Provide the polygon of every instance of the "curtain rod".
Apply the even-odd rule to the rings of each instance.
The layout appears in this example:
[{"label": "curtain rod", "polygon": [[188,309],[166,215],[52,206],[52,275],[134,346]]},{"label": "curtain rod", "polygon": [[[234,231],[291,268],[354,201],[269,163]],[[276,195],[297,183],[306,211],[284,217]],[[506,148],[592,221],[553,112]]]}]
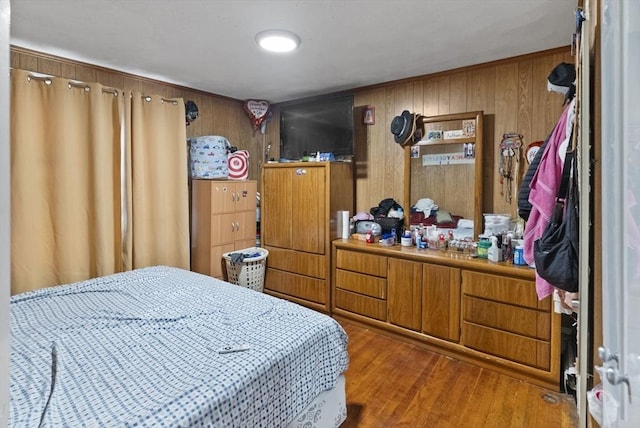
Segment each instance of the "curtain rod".
[{"label": "curtain rod", "polygon": [[[30,73],[27,77],[27,81],[34,80],[43,82],[47,85],[50,85],[53,81],[53,77],[44,75],[40,76],[32,74]],[[82,82],[70,80],[68,82],[68,88],[78,88],[83,89],[88,92],[91,90],[90,85]],[[118,89],[113,88],[109,87],[104,87],[101,89],[102,93],[108,93],[118,97]]]},{"label": "curtain rod", "polygon": [[[178,104],[178,101],[174,99],[160,98],[163,103],[165,102],[170,103],[175,106],[179,105]],[[146,101],[149,102],[152,100],[152,96],[148,95],[141,94],[141,98]]]}]

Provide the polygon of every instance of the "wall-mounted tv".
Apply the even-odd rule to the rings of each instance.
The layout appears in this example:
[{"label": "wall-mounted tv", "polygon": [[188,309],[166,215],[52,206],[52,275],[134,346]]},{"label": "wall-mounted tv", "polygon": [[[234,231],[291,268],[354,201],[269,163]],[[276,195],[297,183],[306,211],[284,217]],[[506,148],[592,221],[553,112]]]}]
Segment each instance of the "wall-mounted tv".
[{"label": "wall-mounted tv", "polygon": [[301,160],[303,156],[318,153],[333,153],[336,159],[350,159],[354,153],[353,95],[317,98],[309,101],[282,104],[280,112],[280,158],[290,160]]}]

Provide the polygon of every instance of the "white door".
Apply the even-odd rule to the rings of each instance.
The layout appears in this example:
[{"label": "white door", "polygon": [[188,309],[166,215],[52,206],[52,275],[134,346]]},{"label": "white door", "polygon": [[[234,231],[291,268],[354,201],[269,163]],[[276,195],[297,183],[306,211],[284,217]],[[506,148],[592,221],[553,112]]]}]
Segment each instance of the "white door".
[{"label": "white door", "polygon": [[9,327],[10,263],[10,172],[9,125],[9,74],[10,52],[9,46],[10,24],[10,0],[0,0],[0,94],[4,94],[0,98],[0,426],[7,426],[9,410],[9,347],[10,335]]},{"label": "white door", "polygon": [[603,387],[606,395],[613,396],[615,405],[603,405],[603,426],[640,428],[640,64],[640,2],[636,0],[603,0],[601,17],[602,85],[602,158],[601,163],[602,181],[603,329],[602,363],[604,370]]}]

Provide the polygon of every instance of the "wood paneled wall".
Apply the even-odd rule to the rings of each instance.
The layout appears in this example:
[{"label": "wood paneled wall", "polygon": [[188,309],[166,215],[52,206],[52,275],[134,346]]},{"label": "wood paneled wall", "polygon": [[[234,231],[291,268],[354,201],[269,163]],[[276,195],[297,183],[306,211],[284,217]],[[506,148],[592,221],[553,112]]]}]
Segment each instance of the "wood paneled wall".
[{"label": "wood paneled wall", "polygon": [[[570,49],[566,47],[474,66],[433,75],[428,75],[354,91],[356,106],[375,106],[375,125],[367,126],[366,137],[357,143],[356,156],[358,174],[356,188],[356,211],[367,211],[385,198],[391,197],[400,202],[403,196],[403,150],[394,142],[390,129],[391,119],[405,110],[429,116],[459,113],[480,110],[484,112],[484,172],[483,212],[508,213],[517,216],[517,201],[508,204],[501,192],[498,173],[499,155],[497,149],[503,134],[516,132],[523,135],[525,144],[545,139],[561,115],[563,95],[547,91],[547,77],[554,67],[561,62],[574,62]],[[527,165],[524,160],[520,172],[525,173]]]},{"label": "wood paneled wall", "polygon": [[[545,139],[562,113],[562,95],[546,91],[547,76],[559,62],[574,62],[569,47],[561,48],[435,74],[422,76],[353,90],[355,107],[375,106],[375,124],[356,128],[356,211],[367,211],[388,196],[402,202],[404,188],[403,149],[395,143],[389,129],[393,117],[405,110],[431,116],[479,110],[484,111],[484,150],[482,154],[485,167],[483,201],[483,211],[517,215],[517,201],[508,204],[501,192],[498,173],[499,156],[496,149],[504,133],[516,132],[523,135],[525,144]],[[270,157],[279,158],[279,107],[273,105],[273,116],[264,135],[254,132],[241,101],[96,66],[19,48],[11,47],[11,67],[88,82],[96,82],[116,88],[194,101],[199,107],[199,118],[187,128],[187,136],[212,135],[224,135],[233,145],[250,151],[250,179],[259,180],[261,163],[267,146],[271,145]],[[524,160],[520,171],[524,174],[527,165]]]}]

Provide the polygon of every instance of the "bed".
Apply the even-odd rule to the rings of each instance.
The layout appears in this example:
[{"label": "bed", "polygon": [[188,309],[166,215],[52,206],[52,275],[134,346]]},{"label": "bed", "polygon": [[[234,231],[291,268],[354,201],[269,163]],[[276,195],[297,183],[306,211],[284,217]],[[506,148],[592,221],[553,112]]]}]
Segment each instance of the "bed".
[{"label": "bed", "polygon": [[[10,427],[46,426],[217,427],[324,427],[340,425],[346,417],[344,373],[348,366],[347,337],[340,325],[330,317],[292,303],[203,275],[171,267],[156,266],[16,295],[11,298],[11,327]],[[234,352],[224,349],[243,345],[250,349]]]}]

